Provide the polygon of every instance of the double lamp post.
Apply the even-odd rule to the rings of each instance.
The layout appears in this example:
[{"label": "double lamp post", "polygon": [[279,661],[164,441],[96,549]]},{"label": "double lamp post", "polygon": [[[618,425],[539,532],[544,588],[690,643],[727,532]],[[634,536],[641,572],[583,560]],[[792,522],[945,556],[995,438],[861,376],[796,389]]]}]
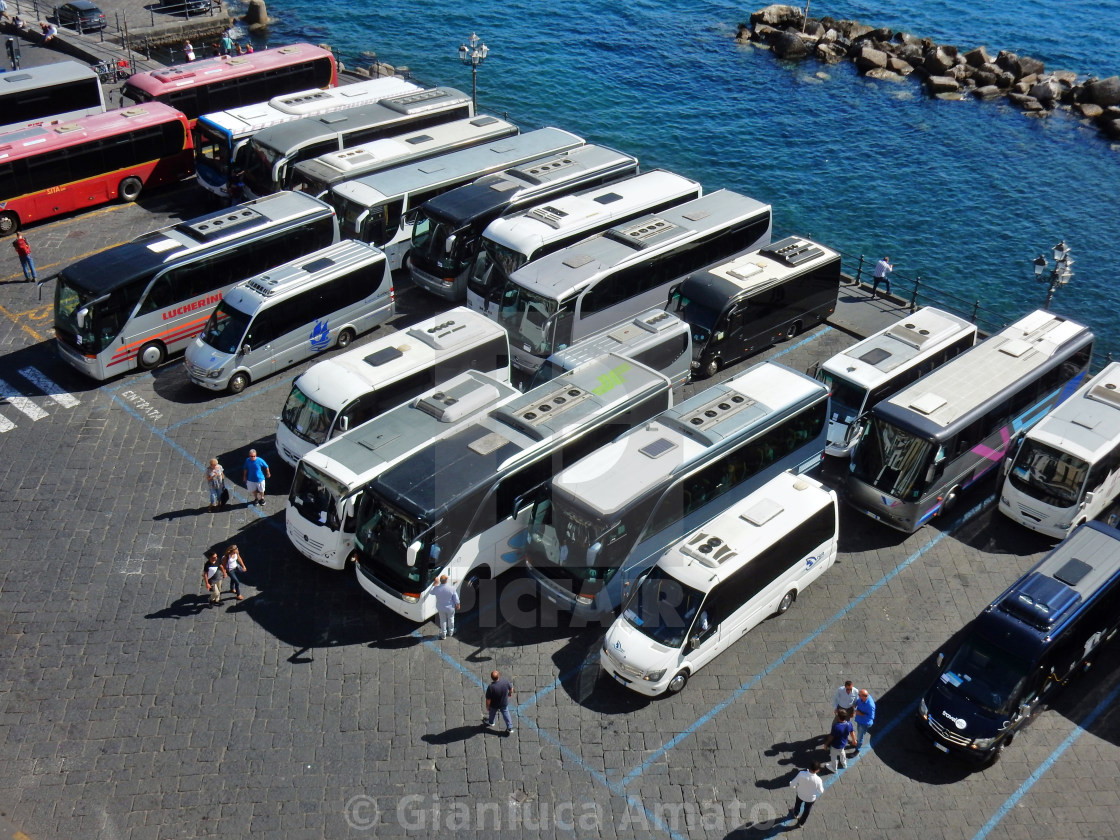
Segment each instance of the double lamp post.
[{"label": "double lamp post", "polygon": [[471,67],[472,73],[472,105],[477,114],[477,69],[487,57],[489,49],[478,37],[475,33],[472,33],[467,44],[461,44],[458,51],[459,58],[462,63]]},{"label": "double lamp post", "polygon": [[1041,282],[1048,283],[1048,290],[1044,308],[1048,310],[1054,295],[1058,288],[1068,283],[1073,276],[1071,250],[1062,240],[1052,248],[1054,264],[1047,274],[1049,265],[1045,255],[1041,254],[1033,261],[1035,276]]}]

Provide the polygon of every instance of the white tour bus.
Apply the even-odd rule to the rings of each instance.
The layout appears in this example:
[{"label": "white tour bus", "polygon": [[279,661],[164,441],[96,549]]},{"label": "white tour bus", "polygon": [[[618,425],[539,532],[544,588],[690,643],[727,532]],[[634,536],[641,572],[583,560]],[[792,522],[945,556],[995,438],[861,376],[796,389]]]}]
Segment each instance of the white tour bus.
[{"label": "white tour bus", "polygon": [[338,151],[407,132],[473,116],[474,110],[471,98],[458,90],[441,87],[409,93],[327,114],[278,125],[258,131],[250,140],[246,150],[243,184],[246,196],[259,196],[286,188],[295,163],[333,151]]},{"label": "white tour bus", "polygon": [[1000,511],[1026,527],[1055,538],[1064,539],[1072,529],[1086,521],[1098,518],[1120,494],[1120,361],[1110,364],[1026,433],[1013,457],[1006,462],[999,504]]},{"label": "white tour bus", "polygon": [[376,172],[431,158],[518,134],[519,128],[509,121],[486,115],[478,115],[472,118],[458,120],[340,151],[330,153],[296,164],[290,177],[291,188],[323,198],[336,185]]},{"label": "white tour bus", "polygon": [[829,397],[824,385],[801,373],[770,361],[752,367],[726,382],[714,385],[619,438],[557,475],[533,500],[526,553],[529,574],[538,582],[543,598],[583,620],[601,619],[619,607],[637,578],[675,541],[705,523],[783,471],[805,472],[821,464]]},{"label": "white tour bus", "polygon": [[346,240],[242,282],[228,292],[211,315],[202,333],[186,348],[185,365],[192,382],[211,390],[227,389],[234,394],[242,392],[248,384],[299,363],[331,347],[345,348],[359,335],[389,320],[394,315],[394,290],[383,254],[373,246]]},{"label": "white tour bus", "polygon": [[857,418],[872,407],[974,345],[977,334],[976,326],[964,319],[933,307],[924,307],[866,338],[822,363],[815,374],[831,390],[831,407],[826,454],[847,458],[856,442],[856,435],[848,435]]},{"label": "white tour bus", "polygon": [[484,229],[477,256],[467,278],[467,306],[484,312],[497,307],[496,295],[504,288],[510,274],[527,263],[612,227],[651,213],[658,213],[676,205],[702,197],[703,191],[699,183],[664,170],[653,170],[604,187],[560,197],[519,213],[495,219]]},{"label": "white tour bus", "polygon": [[528,388],[536,387],[585,362],[608,353],[613,353],[627,357],[660,372],[669,378],[673,385],[675,398],[680,396],[691,375],[691,333],[689,325],[675,315],[660,309],[653,309],[581,340],[550,355],[536,372],[528,384]]},{"label": "white tour bus", "polygon": [[245,166],[244,151],[249,141],[258,131],[279,124],[328,113],[387,98],[421,90],[419,85],[394,76],[368,80],[326,89],[315,88],[275,97],[267,101],[206,114],[199,117],[194,127],[195,163],[198,184],[210,193],[223,198],[227,196],[232,172]]},{"label": "white tour bus", "polygon": [[768,245],[771,233],[771,207],[725,189],[613,228],[526,264],[511,274],[499,296],[499,306],[489,314],[509,331],[514,367],[530,375],[555,350],[653,307],[665,305],[669,288],[683,276],[740,251]]},{"label": "white tour bus", "polygon": [[449,190],[510,167],[584,145],[584,139],[558,128],[547,127],[437,157],[365,176],[334,186],[324,199],[338,210],[343,236],[377,245],[386,253],[392,271],[400,269],[411,243],[412,227],[417,209],[426,201]]},{"label": "white tour bus", "polygon": [[282,411],[276,434],[276,448],[283,460],[293,466],[312,449],[467,370],[476,370],[508,383],[510,379],[509,348],[505,331],[490,321],[464,308],[456,308],[314,365],[295,379]]},{"label": "white tour bus", "polygon": [[55,289],[54,322],[57,348],[64,361],[99,381],[138,367],[149,370],[163,363],[170,354],[183,350],[202,330],[214,306],[235,283],[339,241],[335,211],[320,200],[301,193],[283,192],[164,228],[70,264],[59,274]]},{"label": "white tour bus", "polygon": [[467,371],[419,395],[309,452],[299,461],[286,508],[286,531],[289,539],[301,554],[321,565],[337,570],[345,567],[354,546],[355,510],[364,486],[383,471],[411,452],[430,443],[461,424],[518,396],[518,392],[503,380],[475,371]]},{"label": "white tour bus", "polygon": [[622,612],[607,631],[600,653],[601,669],[627,688],[648,696],[679,692],[696,672],[770,616],[786,613],[798,594],[834,564],[837,554],[839,522],[836,494],[813,479],[784,472],[665,552],[651,571],[640,580]]},{"label": "white tour bus", "polygon": [[430,199],[421,206],[413,226],[412,243],[406,262],[411,278],[416,285],[436,295],[455,301],[465,299],[467,277],[479,250],[481,236],[488,225],[499,217],[527,208],[544,199],[558,198],[577,190],[601,187],[638,173],[637,158],[603,146],[589,144],[493,174]]},{"label": "white tour bus", "polygon": [[530,497],[556,473],[625,431],[648,420],[671,405],[671,385],[664,376],[620,356],[607,355],[567,373],[552,382],[520,396],[408,456],[367,484],[358,505],[355,551],[358,583],[378,601],[416,623],[436,615],[432,586],[440,575],[447,574],[455,587],[471,596],[463,600],[469,609],[482,579],[500,575],[521,561]]},{"label": "white tour bus", "polygon": [[0,74],[0,132],[6,133],[51,123],[61,123],[105,112],[105,96],[97,73],[89,66],[76,61],[67,60]]}]

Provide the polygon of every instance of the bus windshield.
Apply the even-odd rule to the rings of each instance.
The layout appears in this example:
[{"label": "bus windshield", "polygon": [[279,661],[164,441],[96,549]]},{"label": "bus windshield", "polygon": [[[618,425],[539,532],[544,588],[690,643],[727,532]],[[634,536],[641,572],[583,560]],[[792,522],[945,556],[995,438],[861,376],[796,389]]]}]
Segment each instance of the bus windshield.
[{"label": "bus windshield", "polygon": [[229,161],[229,137],[224,131],[200,121],[195,126],[196,135],[195,144],[197,160],[204,161],[216,171],[225,172]]},{"label": "bus windshield", "polygon": [[468,280],[468,288],[485,300],[490,299],[489,291],[504,289],[510,275],[529,261],[526,255],[491,240],[484,239]]},{"label": "bus windshield", "polygon": [[[460,273],[463,267],[460,257],[462,250],[462,241],[465,237],[466,229],[454,227],[453,223],[439,218],[424,217],[417,220],[412,233],[412,250],[420,260],[434,267],[440,274],[455,275]],[[448,242],[451,237],[455,238],[448,249]]]},{"label": "bus windshield", "polygon": [[275,191],[273,184],[273,167],[277,160],[281,157],[281,153],[262,144],[251,141],[243,152],[245,173],[244,181],[254,194],[260,196],[269,194]]},{"label": "bus windshield", "polygon": [[346,490],[344,485],[301,461],[291,488],[289,499],[295,510],[307,521],[334,531],[340,528],[339,511],[339,502]]},{"label": "bus windshield", "polygon": [[583,512],[576,513],[567,504],[558,504],[553,500],[552,512],[555,524],[554,529],[547,525],[534,525],[534,530],[543,538],[531,541],[543,551],[545,563],[556,567],[555,572],[582,581],[604,583],[612,578],[628,553],[636,533],[627,528],[623,522],[604,522]]},{"label": "bus windshield", "polygon": [[715,343],[722,341],[725,336],[721,331],[712,335],[719,320],[720,311],[693,301],[689,300],[684,304],[682,318],[688,322],[691,326],[695,351],[699,351],[710,342]]},{"label": "bus windshield", "polygon": [[558,308],[556,301],[525,289],[510,279],[506,284],[500,297],[499,322],[507,329],[511,346],[523,347],[529,352],[535,355],[546,357],[553,352],[551,337],[546,334],[546,327],[550,317],[556,313]]},{"label": "bus windshield", "polygon": [[305,394],[296,382],[293,386],[282,411],[282,421],[285,427],[298,437],[316,446],[326,443],[328,433],[336,416],[336,412],[319,404]]},{"label": "bus windshield", "polygon": [[[380,236],[374,237],[373,231],[367,229],[364,218],[369,208],[358,202],[333,194],[330,202],[335,207],[339,226],[340,237],[353,239],[380,245]],[[381,210],[383,216],[383,208]]]},{"label": "bus windshield", "polygon": [[1008,476],[1013,486],[1021,492],[1046,504],[1057,507],[1067,507],[1075,504],[1080,500],[1089,470],[1089,464],[1079,458],[1028,438],[1024,442],[1011,467]]},{"label": "bus windshield", "polygon": [[939,678],[944,691],[963,696],[994,716],[1010,715],[1014,710],[1028,673],[1028,663],[1005,649],[996,647],[983,639],[974,638],[962,645]]},{"label": "bus windshield", "polygon": [[240,347],[251,317],[231,307],[224,299],[210,317],[200,337],[203,342],[218,351],[227,354],[236,354]]},{"label": "bus windshield", "polygon": [[120,332],[130,313],[123,305],[123,294],[120,290],[104,295],[92,294],[74,287],[67,282],[65,275],[59,275],[56,285],[55,298],[56,326],[73,333],[82,352],[93,354],[101,352],[113,341]]},{"label": "bus windshield", "polygon": [[829,371],[819,370],[817,379],[830,388],[830,412],[848,423],[860,414],[866,394],[866,390]]},{"label": "bus windshield", "polygon": [[627,622],[654,641],[669,647],[678,648],[683,645],[704,598],[704,593],[685,585],[667,573],[659,566],[655,566],[643,580],[621,614]]},{"label": "bus windshield", "polygon": [[[419,593],[430,585],[441,570],[438,563],[432,562],[432,553],[424,538],[430,536],[432,530],[426,522],[408,517],[376,497],[373,493],[367,492],[363,496],[358,517],[359,524],[356,533],[356,543],[368,564],[391,585],[406,593]],[[418,540],[422,543],[415,565],[409,566],[407,560],[408,547]]]},{"label": "bus windshield", "polygon": [[897,499],[908,500],[920,498],[930,480],[929,469],[934,451],[933,444],[873,415],[864,425],[863,436],[853,453],[850,468],[852,476]]}]

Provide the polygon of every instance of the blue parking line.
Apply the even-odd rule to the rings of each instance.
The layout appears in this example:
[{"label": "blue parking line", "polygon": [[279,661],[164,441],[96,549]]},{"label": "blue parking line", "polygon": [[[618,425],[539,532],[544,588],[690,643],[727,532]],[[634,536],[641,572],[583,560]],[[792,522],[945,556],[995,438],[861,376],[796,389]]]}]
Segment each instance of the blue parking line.
[{"label": "blue parking line", "polygon": [[974,836],[972,840],[983,840],[1003,818],[1050,768],[1070,746],[1076,742],[1106,709],[1110,708],[1120,694],[1120,685],[1117,685],[1089,714],[1051,754],[1020,786],[1003,804]]},{"label": "blue parking line", "polygon": [[[623,779],[622,783],[624,787],[642,775],[649,766],[733,703],[765,677],[843,618],[852,610],[884,586],[906,568],[945,538],[951,531],[943,531],[923,547],[913,553],[859,596],[771,663],[762,671],[743,684],[731,695],[650,755],[645,761]],[[954,526],[952,530],[964,524],[991,504],[994,499],[988,498],[964,514]]]},{"label": "blue parking line", "polygon": [[833,327],[826,325],[819,330],[809,335],[797,343],[786,348],[771,356],[767,357],[767,360],[772,360],[778,358],[802,347],[810,342],[815,340],[828,331],[832,331]]}]

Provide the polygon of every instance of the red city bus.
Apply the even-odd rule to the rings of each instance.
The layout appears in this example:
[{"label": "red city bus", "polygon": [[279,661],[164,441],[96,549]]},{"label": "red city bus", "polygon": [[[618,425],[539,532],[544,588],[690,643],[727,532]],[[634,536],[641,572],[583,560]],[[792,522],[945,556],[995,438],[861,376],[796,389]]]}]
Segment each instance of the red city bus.
[{"label": "red city bus", "polygon": [[187,115],[192,128],[200,115],[267,101],[273,97],[315,88],[329,88],[337,85],[337,66],[332,51],[304,43],[236,56],[221,56],[134,75],[127,80],[121,93],[124,97],[137,103],[157,101],[173,106]]},{"label": "red city bus", "polygon": [[8,233],[21,225],[106,202],[118,197],[125,201],[134,201],[145,186],[154,186],[183,179],[193,171],[193,143],[185,115],[171,107],[156,102],[89,116],[68,122],[24,129],[0,134],[0,233]]}]

